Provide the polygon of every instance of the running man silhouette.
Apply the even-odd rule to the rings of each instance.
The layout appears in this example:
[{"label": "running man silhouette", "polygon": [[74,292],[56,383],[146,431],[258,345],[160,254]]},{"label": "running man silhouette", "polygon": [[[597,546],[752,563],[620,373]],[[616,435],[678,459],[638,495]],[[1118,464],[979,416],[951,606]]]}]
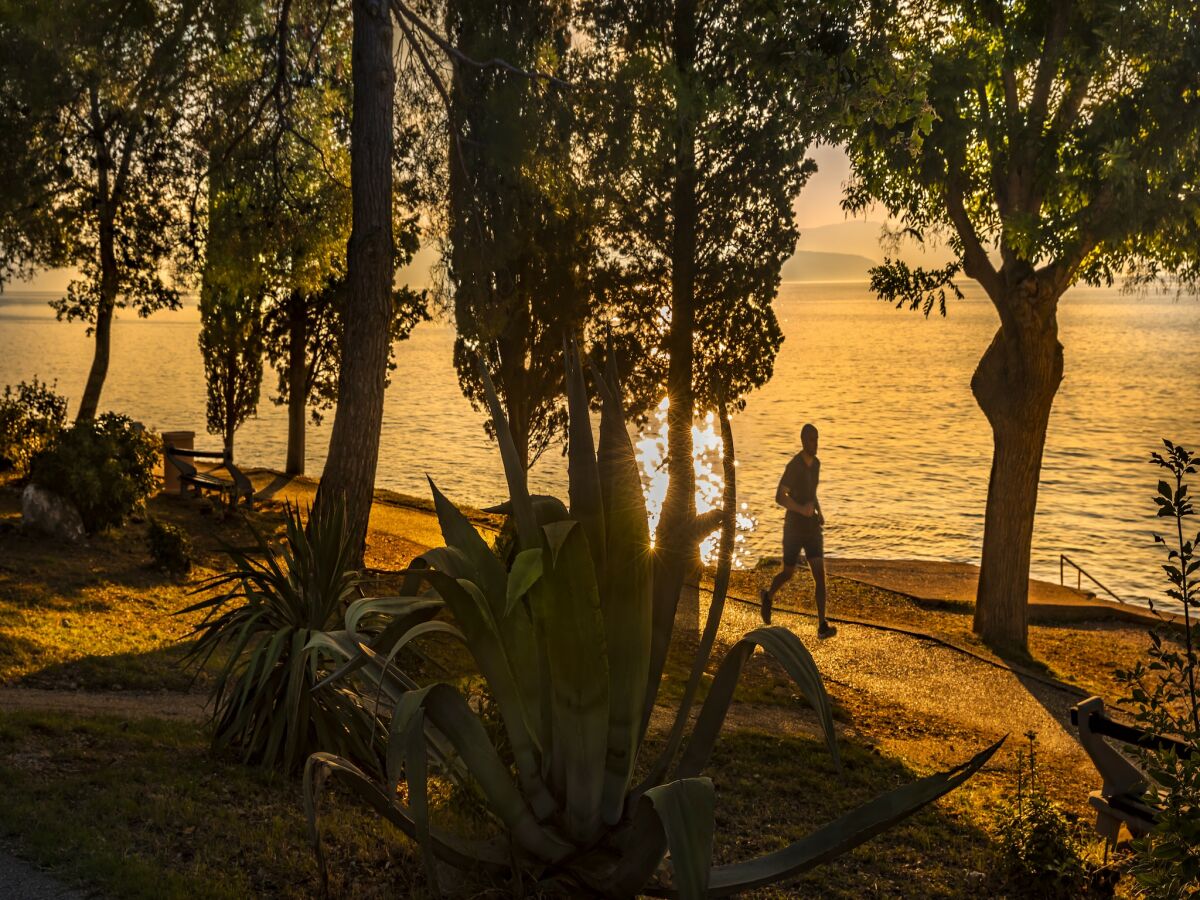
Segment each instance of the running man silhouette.
[{"label": "running man silhouette", "polygon": [[786,510],[783,533],[783,568],[774,578],[769,588],[761,591],[762,614],[763,622],[770,625],[773,599],[776,592],[793,577],[799,555],[802,549],[814,577],[818,623],[818,637],[831,637],[837,629],[826,621],[826,593],[823,538],[824,519],[817,496],[821,462],[817,457],[818,431],[813,424],[805,424],[801,431],[802,450],[787,465],[777,488],[776,502]]}]

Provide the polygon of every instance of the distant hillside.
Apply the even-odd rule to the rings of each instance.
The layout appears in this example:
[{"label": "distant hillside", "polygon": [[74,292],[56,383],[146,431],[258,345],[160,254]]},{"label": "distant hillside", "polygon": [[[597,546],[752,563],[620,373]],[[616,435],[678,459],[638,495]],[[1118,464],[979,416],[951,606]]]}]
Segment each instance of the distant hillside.
[{"label": "distant hillside", "polygon": [[799,250],[782,266],[781,275],[782,281],[865,281],[869,278],[868,269],[878,263],[862,255],[845,253]]}]

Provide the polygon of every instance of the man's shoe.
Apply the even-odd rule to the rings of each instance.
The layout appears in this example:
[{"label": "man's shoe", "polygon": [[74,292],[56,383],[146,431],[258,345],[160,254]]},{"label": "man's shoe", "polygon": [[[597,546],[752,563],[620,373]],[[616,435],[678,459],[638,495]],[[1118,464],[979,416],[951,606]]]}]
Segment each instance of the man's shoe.
[{"label": "man's shoe", "polygon": [[772,597],[766,589],[760,591],[761,615],[764,624],[771,625],[772,603]]},{"label": "man's shoe", "polygon": [[837,632],[837,627],[826,622],[820,624],[817,632],[817,636],[822,639],[828,638],[834,636]]}]

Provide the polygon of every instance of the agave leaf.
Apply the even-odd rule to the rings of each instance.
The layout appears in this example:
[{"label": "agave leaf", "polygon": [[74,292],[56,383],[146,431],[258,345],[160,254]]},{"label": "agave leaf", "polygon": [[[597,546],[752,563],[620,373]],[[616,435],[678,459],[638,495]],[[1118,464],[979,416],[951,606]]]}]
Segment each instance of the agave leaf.
[{"label": "agave leaf", "polygon": [[421,710],[454,747],[488,800],[489,806],[503,821],[516,843],[527,852],[547,862],[556,862],[574,850],[571,846],[541,824],[512,780],[508,768],[495,751],[482,724],[461,695],[449,685],[438,683],[403,695],[393,714],[392,734],[403,734],[416,714]]},{"label": "agave leaf", "polygon": [[644,784],[657,784],[664,777],[680,747],[702,675],[707,666],[723,614],[730,579],[736,522],[736,469],[732,431],[726,408],[722,404],[719,414],[722,437],[722,458],[724,485],[722,501],[722,520],[717,567],[709,610],[690,674],[664,749],[649,771]]},{"label": "agave leaf", "polygon": [[[984,765],[1004,742],[1003,738],[958,767],[926,777],[873,799],[785,848],[753,860],[714,868],[709,882],[709,896],[726,896],[770,884],[799,874],[836,857],[867,841],[962,784]],[[682,893],[650,891],[657,896],[683,896]]]},{"label": "agave leaf", "polygon": [[535,582],[542,576],[544,551],[540,548],[530,548],[517,554],[507,578],[506,605],[503,613],[506,618],[511,614],[516,604],[530,589]]},{"label": "agave leaf", "polygon": [[397,619],[405,630],[417,621],[429,619],[444,607],[444,602],[434,597],[407,596],[397,597],[366,597],[353,601],[346,610],[345,619],[345,628],[351,632],[359,632],[362,620],[370,616],[378,616],[389,619],[388,627],[396,626]]},{"label": "agave leaf", "polygon": [[[560,499],[550,495],[535,494],[530,496],[530,502],[533,510],[535,522],[538,527],[570,517],[567,509]],[[511,517],[514,509],[512,502],[507,500],[499,504],[483,509],[486,512]]]},{"label": "agave leaf", "polygon": [[539,759],[540,746],[531,724],[525,697],[518,683],[489,604],[477,586],[465,579],[457,579],[432,569],[427,577],[447,605],[466,636],[466,641],[480,672],[486,679],[498,704],[522,782],[539,818],[544,818],[553,811],[555,804],[543,781]]},{"label": "agave leaf", "polygon": [[568,473],[571,516],[582,524],[586,533],[597,573],[604,570],[606,546],[604,513],[596,452],[592,432],[588,398],[577,343],[564,339],[565,382],[568,407]]},{"label": "agave leaf", "polygon": [[477,363],[503,463],[520,544],[523,549],[541,545],[527,485],[527,475],[519,457],[492,379],[482,358],[477,356]]},{"label": "agave leaf", "polygon": [[731,702],[740,672],[757,645],[761,647],[779,661],[815,710],[828,747],[835,762],[839,761],[830,702],[819,671],[811,655],[794,633],[780,626],[756,628],[748,633],[729,650],[719,667],[700,711],[690,739],[678,765],[676,779],[697,776],[707,763]]},{"label": "agave leaf", "polygon": [[619,389],[614,378],[602,401],[598,469],[605,524],[607,565],[601,571],[600,588],[610,669],[610,711],[602,819],[614,826],[622,814],[640,742],[645,699],[649,679],[652,624],[652,560],[644,496],[639,472],[621,407]]},{"label": "agave leaf", "polygon": [[678,895],[685,900],[697,900],[707,895],[711,865],[715,820],[714,816],[715,794],[712,782],[709,778],[688,778],[657,786],[647,791],[643,799],[652,805],[662,826],[670,852],[674,875],[673,882]]},{"label": "agave leaf", "polygon": [[[405,749],[405,775],[409,796],[409,803],[417,833],[416,838],[421,850],[431,893],[436,896],[440,893],[435,860],[431,838],[428,805],[428,762],[424,723],[424,711],[419,709],[411,718],[403,738]],[[389,774],[393,792],[397,783]]]},{"label": "agave leaf", "polygon": [[[488,597],[498,599],[504,596],[506,576],[503,565],[484,539],[458,508],[444,496],[430,477],[429,482],[433,496],[437,515],[445,543],[466,557],[476,574],[472,579],[481,586]],[[493,608],[493,614],[499,616],[502,612],[502,608]]]},{"label": "agave leaf", "polygon": [[[318,825],[318,802],[328,775],[336,775],[344,785],[412,839],[418,840],[417,824],[408,807],[382,789],[365,773],[351,762],[332,754],[321,752],[308,757],[304,775],[304,806],[311,839],[324,875],[324,862]],[[431,826],[429,841],[437,857],[458,868],[468,870],[480,868],[500,874],[509,871],[512,857],[508,847],[497,842],[469,841]]]},{"label": "agave leaf", "polygon": [[531,608],[543,629],[549,664],[554,743],[550,778],[557,794],[562,799],[567,833],[582,844],[594,839],[600,828],[600,803],[604,778],[609,710],[609,672],[603,619],[592,560],[583,528],[558,529],[546,525],[548,544],[552,530],[563,540],[556,559],[530,591]]}]

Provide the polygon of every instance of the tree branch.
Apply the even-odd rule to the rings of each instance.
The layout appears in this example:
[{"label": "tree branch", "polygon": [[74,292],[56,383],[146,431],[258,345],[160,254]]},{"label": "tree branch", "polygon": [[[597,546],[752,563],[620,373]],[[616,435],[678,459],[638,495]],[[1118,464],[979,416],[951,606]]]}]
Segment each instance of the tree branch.
[{"label": "tree branch", "polygon": [[480,69],[499,69],[528,79],[541,80],[562,88],[571,88],[570,83],[551,75],[533,70],[528,70],[517,67],[500,58],[494,58],[484,61],[478,61],[461,52],[440,35],[409,7],[401,0],[390,0],[390,4],[398,19],[405,18],[455,62],[470,67]]}]

